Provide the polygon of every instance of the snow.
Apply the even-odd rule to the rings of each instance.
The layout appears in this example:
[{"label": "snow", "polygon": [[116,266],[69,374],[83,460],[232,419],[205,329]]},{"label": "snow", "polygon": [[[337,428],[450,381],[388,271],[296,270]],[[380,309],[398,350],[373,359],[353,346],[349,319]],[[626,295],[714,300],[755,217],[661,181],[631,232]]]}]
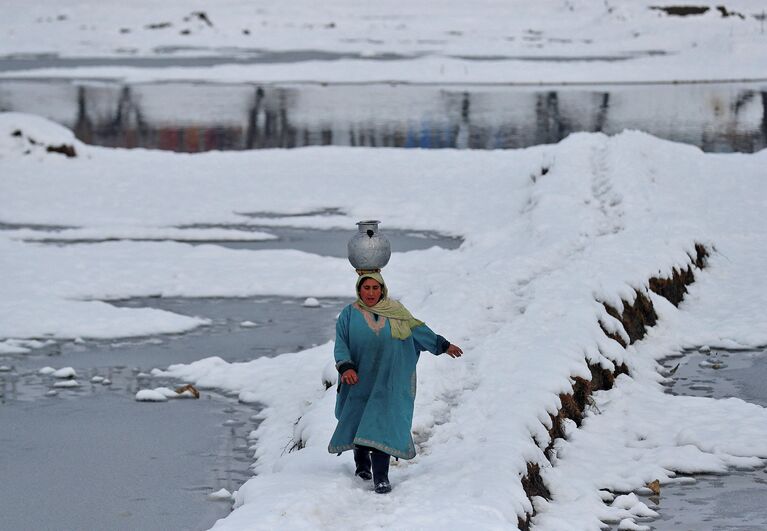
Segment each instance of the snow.
[{"label": "snow", "polygon": [[31,340],[17,340],[9,339],[4,341],[0,341],[0,354],[22,354],[27,353],[35,349],[44,347],[49,345],[50,342]]},{"label": "snow", "polygon": [[77,376],[75,370],[71,367],[67,367],[56,370],[51,375],[56,378],[73,378]]},{"label": "snow", "polygon": [[214,501],[231,501],[232,495],[227,489],[223,488],[219,490],[208,495],[208,499]]},{"label": "snow", "polygon": [[149,389],[144,389],[137,392],[135,396],[135,401],[150,402],[163,402],[168,401],[169,397],[164,393],[162,391]]},{"label": "snow", "polygon": [[645,525],[641,525],[637,524],[630,518],[622,519],[619,524],[618,529],[622,531],[650,531],[651,527]]},{"label": "snow", "polygon": [[78,387],[81,385],[76,380],[68,379],[69,380],[64,380],[55,382],[52,387],[59,388],[73,388]]},{"label": "snow", "polygon": [[[767,230],[765,226],[767,153],[718,155],[630,130],[615,135],[573,134],[559,144],[496,152],[377,149],[330,147],[189,155],[96,148],[79,143],[70,131],[34,115],[0,112],[0,223],[10,225],[0,236],[0,354],[23,355],[57,341],[183,333],[211,322],[156,309],[115,307],[108,301],[134,297],[207,297],[290,296],[319,304],[318,297],[353,297],[354,273],[346,260],[297,251],[233,249],[205,242],[263,240],[274,236],[248,227],[348,228],[351,236],[359,219],[383,219],[382,228],[429,230],[465,238],[461,248],[394,253],[384,273],[394,297],[466,352],[460,360],[427,356],[421,360],[413,429],[419,456],[392,464],[393,492],[382,498],[354,479],[351,458],[327,454],[335,396],[332,342],[276,357],[230,364],[215,355],[152,373],[238,394],[240,401],[264,405],[250,438],[255,476],[234,493],[220,491],[210,496],[234,500],[235,510],[213,529],[509,529],[534,508],[536,529],[586,531],[614,522],[621,529],[647,529],[641,522],[655,513],[635,495],[649,484],[695,481],[682,475],[761,467],[767,459],[767,411],[737,399],[718,400],[665,395],[657,360],[689,348],[752,348],[767,345]],[[227,0],[205,7],[205,20],[182,0],[102,3],[7,0],[0,26],[2,60],[49,53],[74,62],[0,72],[3,79],[88,77],[92,80],[325,83],[595,84],[763,80],[767,68],[761,2],[732,0],[725,7],[744,16],[723,17],[715,7],[699,17],[672,17],[650,8],[654,1],[436,2],[330,0],[320,8],[307,0],[281,4]],[[544,455],[551,419],[576,377],[591,378],[587,363],[611,369],[625,362],[631,375],[617,377],[615,389],[595,393],[580,428],[566,421],[567,440],[557,440],[550,460]],[[599,328],[629,339],[619,322],[607,313],[602,302],[619,309],[641,292],[650,298],[660,319],[643,340],[623,349]],[[696,243],[706,244],[712,255],[678,308],[648,290],[648,279],[688,267]],[[537,463],[553,499],[528,499],[520,484],[528,463]],[[162,401],[182,396],[168,388],[138,390],[135,400]],[[78,386],[73,369],[46,367],[41,374],[73,372],[53,386]],[[669,94],[664,112],[671,128],[682,101]],[[47,145],[73,145],[75,158],[45,151]],[[522,111],[492,102],[500,121]],[[627,90],[612,103],[617,112],[637,95]],[[145,59],[179,60],[172,66],[137,65]],[[745,101],[752,124],[761,121],[758,105]],[[202,56],[218,60],[214,67],[181,61]],[[306,91],[303,120],[312,120],[312,94]],[[171,111],[157,102],[146,110],[156,117]],[[241,87],[232,87],[233,99],[250,97]],[[233,121],[230,108],[209,112]],[[727,121],[733,109],[723,109],[718,119]]]},{"label": "snow", "polygon": [[[135,401],[154,402],[164,402],[170,399],[181,399],[198,398],[191,390],[187,389],[179,393],[173,389],[165,387],[158,387],[154,389],[143,389],[138,391],[135,396]],[[103,385],[108,385],[112,383],[110,381],[102,378],[100,381]],[[149,377],[148,373],[145,377]]]}]

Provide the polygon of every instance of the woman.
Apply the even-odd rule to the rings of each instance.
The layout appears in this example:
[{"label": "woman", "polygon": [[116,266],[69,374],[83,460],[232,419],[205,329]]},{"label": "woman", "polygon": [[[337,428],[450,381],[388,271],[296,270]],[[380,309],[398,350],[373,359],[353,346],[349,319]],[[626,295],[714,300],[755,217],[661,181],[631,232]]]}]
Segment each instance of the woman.
[{"label": "woman", "polygon": [[385,282],[379,273],[363,273],[356,283],[358,298],[354,303],[345,307],[338,317],[334,355],[340,377],[335,412],[338,424],[328,447],[331,454],[353,449],[357,476],[366,480],[371,479],[371,465],[375,493],[386,493],[392,491],[388,476],[390,456],[406,459],[415,457],[415,450],[411,435],[413,408],[416,390],[416,365],[421,351],[427,350],[435,354],[446,353],[453,358],[462,356],[462,350],[434,332],[421,321],[415,319],[401,303],[388,298]]}]

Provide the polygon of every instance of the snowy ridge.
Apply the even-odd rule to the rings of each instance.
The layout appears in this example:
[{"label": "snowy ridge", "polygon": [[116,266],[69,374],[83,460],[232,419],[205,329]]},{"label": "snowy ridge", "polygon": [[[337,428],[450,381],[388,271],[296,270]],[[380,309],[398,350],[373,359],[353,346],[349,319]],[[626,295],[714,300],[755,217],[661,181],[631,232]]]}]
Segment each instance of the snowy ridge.
[{"label": "snowy ridge", "polygon": [[[522,484],[532,504],[544,505],[553,498],[541,475],[541,468],[547,469],[558,462],[557,452],[562,450],[563,443],[575,428],[582,426],[585,414],[601,413],[592,396],[595,392],[613,390],[617,376],[631,374],[625,360],[605,366],[604,360],[587,360],[591,378],[573,377],[572,391],[559,394],[561,406],[556,415],[552,415],[548,432],[549,438],[545,451],[547,463],[528,463],[527,473],[522,479]],[[599,318],[603,332],[624,348],[645,336],[648,328],[656,324],[658,318],[650,298],[650,292],[659,293],[677,307],[686,292],[686,284],[694,283],[693,267],[703,268],[708,254],[704,246],[697,244],[695,248],[696,256],[692,257],[683,275],[676,267],[672,268],[673,273],[668,279],[654,277],[649,280],[647,292],[636,290],[632,301],[621,300],[620,310],[604,302],[605,314]],[[657,516],[632,494],[633,498],[622,497],[621,504],[613,503],[612,511],[606,510],[599,514],[603,522],[621,522],[621,529],[631,529],[637,517]],[[519,529],[529,529],[535,513],[519,519]],[[599,492],[604,501],[611,501],[614,496],[610,492]],[[552,488],[556,488],[557,484],[552,482]],[[604,321],[609,323],[606,327]]]},{"label": "snowy ridge", "polygon": [[[617,135],[577,134],[556,145],[501,152],[442,152],[332,148],[195,155],[85,148],[74,160],[55,154],[2,151],[1,223],[96,227],[238,222],[238,212],[314,212],[333,207],[350,220],[380,218],[386,227],[428,229],[463,235],[466,242],[455,252],[438,249],[396,254],[384,274],[394,294],[417,316],[466,350],[460,361],[425,355],[420,361],[414,427],[419,456],[392,467],[393,492],[382,498],[353,479],[351,457],[327,454],[335,393],[321,382],[333,345],[233,365],[213,356],[188,365],[174,366],[155,373],[237,393],[243,401],[264,403],[264,421],[252,435],[256,475],[234,494],[236,509],[214,529],[377,529],[513,529],[535,509],[534,526],[557,531],[599,529],[602,521],[648,514],[631,496],[604,503],[612,494],[637,490],[653,480],[674,481],[676,472],[722,470],[730,466],[759,466],[767,455],[766,409],[736,400],[694,399],[664,395],[656,361],[687,347],[767,345],[765,228],[762,217],[767,188],[763,175],[767,154],[713,155],[633,131]],[[236,251],[166,242],[118,242],[57,247],[13,241],[0,233],[0,302],[0,336],[13,340],[44,337],[86,337],[178,331],[202,324],[187,318],[112,306],[96,300],[154,293],[182,296],[238,296],[280,294],[304,297],[351,296],[354,274],[346,261],[293,251]],[[566,439],[556,439],[550,452],[554,466],[546,465],[550,431],[576,378],[592,380],[592,365],[612,372],[624,363],[630,376],[618,375],[613,389],[592,394],[600,415],[587,408],[580,430],[561,422]],[[651,278],[670,278],[687,269],[699,243],[712,250],[706,270],[697,274],[679,308],[649,290]],[[650,300],[659,319],[642,340],[623,347],[604,332],[629,341],[630,333],[604,305],[622,315],[625,302],[634,305],[638,293]],[[537,464],[552,501],[527,497],[521,481],[530,463]],[[8,132],[11,120],[0,114],[0,138]]]}]

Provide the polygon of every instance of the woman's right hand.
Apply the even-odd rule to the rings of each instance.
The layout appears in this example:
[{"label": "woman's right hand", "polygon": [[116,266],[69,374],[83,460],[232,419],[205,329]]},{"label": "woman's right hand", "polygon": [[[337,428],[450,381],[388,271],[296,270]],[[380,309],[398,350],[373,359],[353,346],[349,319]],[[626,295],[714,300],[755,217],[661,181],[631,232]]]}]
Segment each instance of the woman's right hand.
[{"label": "woman's right hand", "polygon": [[352,385],[356,384],[359,381],[357,373],[354,369],[347,369],[341,376],[341,382],[345,384]]}]

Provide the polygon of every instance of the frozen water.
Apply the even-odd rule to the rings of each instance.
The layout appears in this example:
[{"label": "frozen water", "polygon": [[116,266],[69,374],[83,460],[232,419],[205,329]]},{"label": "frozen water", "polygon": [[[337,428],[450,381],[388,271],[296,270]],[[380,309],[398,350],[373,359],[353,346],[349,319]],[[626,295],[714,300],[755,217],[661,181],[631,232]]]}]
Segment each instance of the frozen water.
[{"label": "frozen water", "polygon": [[[753,471],[732,471],[724,475],[697,475],[693,484],[672,483],[662,486],[660,496],[645,498],[646,503],[658,511],[659,517],[648,522],[655,531],[707,530],[716,531],[727,531],[735,529],[746,531],[760,531],[767,528],[767,514],[764,510],[767,499],[767,470],[760,468]],[[678,357],[667,359],[664,364],[670,369],[679,364],[668,391],[677,394],[722,398],[735,397],[767,407],[767,388],[763,383],[767,374],[767,352],[759,350],[749,351],[733,351],[706,348]]]},{"label": "frozen water", "polygon": [[680,364],[668,388],[671,393],[675,394],[721,398],[735,397],[767,407],[767,387],[764,383],[767,379],[767,352],[762,350],[734,351],[723,349],[712,349],[708,351],[698,351],[687,353],[683,357],[666,360],[665,364],[670,368]]},{"label": "frozen water", "polygon": [[[245,420],[253,412],[251,408],[223,398],[179,401],[156,405],[137,404],[125,392],[95,388],[75,397],[53,396],[46,403],[22,402],[0,407],[1,443],[0,464],[4,474],[0,489],[4,509],[0,514],[0,529],[101,529],[124,530],[206,529],[228,513],[228,506],[204,503],[205,495],[219,488],[237,489],[248,476],[249,455],[234,453],[233,448],[245,440],[247,429],[223,431],[220,426],[226,414],[221,411],[223,404],[231,404]],[[45,510],[40,510],[40,499],[45,500]]]},{"label": "frozen water", "polygon": [[[248,434],[258,425],[257,408],[205,389],[201,399],[151,405],[135,403],[134,396],[152,394],[165,398],[156,388],[162,383],[140,369],[197,359],[212,351],[237,360],[298,349],[304,341],[326,340],[342,302],[323,298],[319,308],[303,309],[301,299],[265,298],[255,299],[139,299],[117,302],[125,306],[151,305],[183,313],[204,315],[212,319],[211,326],[185,335],[124,341],[92,341],[52,344],[31,353],[0,356],[1,361],[17,368],[0,376],[0,444],[4,449],[0,456],[3,478],[0,489],[5,508],[0,515],[0,529],[106,529],[123,530],[206,529],[229,512],[229,504],[204,503],[210,492],[218,500],[224,499],[222,491],[233,492],[251,475],[248,468],[253,460]],[[89,382],[74,388],[50,388],[59,384],[53,374],[82,374]],[[235,324],[247,316],[262,324],[242,335]],[[40,497],[46,499],[46,511],[36,510]],[[69,366],[56,370],[50,364],[60,365],[64,360]],[[302,332],[290,329],[301,321]]]}]

